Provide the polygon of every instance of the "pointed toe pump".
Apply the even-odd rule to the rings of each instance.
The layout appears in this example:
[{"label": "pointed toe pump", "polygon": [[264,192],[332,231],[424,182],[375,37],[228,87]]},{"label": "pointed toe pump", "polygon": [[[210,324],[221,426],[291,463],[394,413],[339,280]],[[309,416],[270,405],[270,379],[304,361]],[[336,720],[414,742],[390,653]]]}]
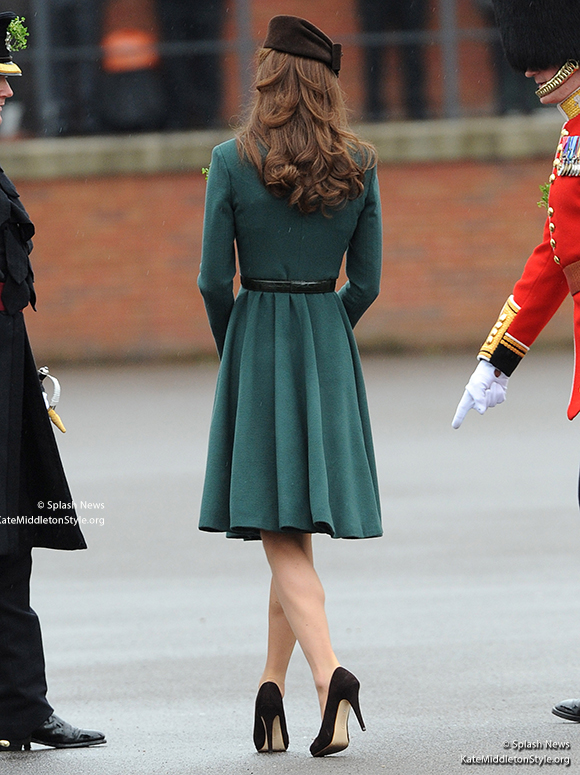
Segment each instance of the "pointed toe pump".
[{"label": "pointed toe pump", "polygon": [[319,734],[310,747],[311,754],[315,757],[320,757],[339,752],[347,748],[349,744],[348,721],[350,710],[352,708],[363,732],[365,728],[359,705],[359,694],[360,684],[357,678],[343,667],[338,667],[334,672],[330,682],[327,701]]},{"label": "pointed toe pump", "polygon": [[255,746],[258,752],[282,752],[287,750],[289,742],[281,692],[278,686],[273,682],[265,682],[260,687],[256,698],[254,730],[253,736]]}]

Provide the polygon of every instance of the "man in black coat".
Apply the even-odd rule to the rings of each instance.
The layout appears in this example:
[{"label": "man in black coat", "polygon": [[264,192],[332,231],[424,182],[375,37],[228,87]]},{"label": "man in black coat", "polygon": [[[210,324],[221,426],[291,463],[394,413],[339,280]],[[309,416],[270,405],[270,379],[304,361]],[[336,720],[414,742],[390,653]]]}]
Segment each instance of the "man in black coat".
[{"label": "man in black coat", "polygon": [[[22,309],[36,303],[29,257],[34,227],[13,185],[0,168],[0,752],[29,749],[31,741],[55,747],[82,747],[106,742],[103,733],[75,728],[56,716],[46,698],[47,688],[39,620],[29,604],[29,587],[32,562],[31,549],[36,546],[70,550],[86,548],[51,427],[38,375],[26,333]],[[12,93],[6,77],[21,74],[4,43],[15,13],[0,13],[0,110]]]},{"label": "man in black coat", "polygon": [[[356,0],[362,30],[366,33],[380,33],[389,30],[407,32],[420,32],[427,26],[428,0]],[[427,118],[426,72],[423,46],[414,40],[401,46],[401,62],[400,69],[403,76],[402,91],[408,119],[419,120]],[[383,74],[384,68],[385,46],[369,45],[364,49],[365,103],[365,119],[372,121],[383,121],[386,117],[384,98],[385,79]]]},{"label": "man in black coat", "polygon": [[[193,54],[176,54],[164,57],[163,69],[164,75],[164,86],[167,96],[167,113],[165,129],[182,130],[219,126],[222,97],[222,86],[221,55],[217,52],[200,52]],[[197,3],[190,0],[157,0],[156,6],[164,42],[202,43],[215,42],[220,38],[225,19],[225,0],[205,0]]]}]

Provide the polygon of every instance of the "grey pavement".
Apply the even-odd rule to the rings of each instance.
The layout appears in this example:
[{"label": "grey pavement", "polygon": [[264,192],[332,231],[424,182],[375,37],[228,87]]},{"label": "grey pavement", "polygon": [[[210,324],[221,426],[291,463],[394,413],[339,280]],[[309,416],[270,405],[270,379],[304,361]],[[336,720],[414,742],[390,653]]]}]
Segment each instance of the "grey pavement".
[{"label": "grey pavement", "polygon": [[[58,369],[64,390],[60,411],[69,432],[58,439],[90,547],[86,553],[36,550],[32,601],[43,622],[51,702],[66,720],[107,732],[107,746],[66,751],[37,748],[33,752],[2,755],[0,771],[24,775],[95,775],[329,773],[455,774],[503,767],[462,764],[462,757],[516,755],[570,756],[571,766],[544,764],[551,771],[580,772],[580,726],[557,719],[549,711],[555,701],[580,694],[580,518],[576,498],[580,443],[580,420],[571,424],[565,417],[572,367],[572,354],[531,352],[511,380],[507,402],[482,417],[472,412],[458,432],[449,427],[455,407],[475,363],[474,357],[373,358],[364,360],[381,484],[385,536],[355,543],[317,536],[314,550],[327,594],[327,607],[336,654],[362,680],[361,703],[368,730],[364,735],[351,717],[351,745],[346,752],[319,761],[311,758],[307,749],[319,726],[315,694],[304,658],[297,650],[289,673],[286,702],[291,747],[286,754],[256,754],[251,739],[254,694],[264,659],[268,570],[260,544],[199,533],[196,526],[216,368],[211,364],[145,367]],[[541,769],[540,765],[515,764],[506,770],[521,773]],[[546,749],[547,740],[570,746],[561,751]],[[540,746],[517,753],[519,743]]]}]

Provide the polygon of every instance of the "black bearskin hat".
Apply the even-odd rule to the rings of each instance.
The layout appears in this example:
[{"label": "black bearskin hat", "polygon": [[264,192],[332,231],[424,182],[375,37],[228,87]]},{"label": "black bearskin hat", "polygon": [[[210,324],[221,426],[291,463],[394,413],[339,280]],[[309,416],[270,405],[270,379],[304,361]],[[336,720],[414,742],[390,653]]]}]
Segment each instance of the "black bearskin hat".
[{"label": "black bearskin hat", "polygon": [[528,69],[542,70],[563,65],[569,59],[580,61],[580,0],[493,0],[494,9],[506,56],[512,67],[522,72]]}]

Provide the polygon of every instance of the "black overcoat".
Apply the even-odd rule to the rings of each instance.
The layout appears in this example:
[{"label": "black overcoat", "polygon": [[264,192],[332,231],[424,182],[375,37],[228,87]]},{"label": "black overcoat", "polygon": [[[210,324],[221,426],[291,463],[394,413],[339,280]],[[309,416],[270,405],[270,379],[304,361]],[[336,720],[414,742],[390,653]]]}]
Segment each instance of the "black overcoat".
[{"label": "black overcoat", "polygon": [[87,548],[76,518],[73,503],[44,401],[36,367],[27,336],[22,309],[35,301],[32,271],[29,258],[34,227],[12,183],[0,168],[0,280],[3,284],[1,298],[3,308],[0,312],[0,556],[25,551],[34,546],[61,549],[80,549]]}]

